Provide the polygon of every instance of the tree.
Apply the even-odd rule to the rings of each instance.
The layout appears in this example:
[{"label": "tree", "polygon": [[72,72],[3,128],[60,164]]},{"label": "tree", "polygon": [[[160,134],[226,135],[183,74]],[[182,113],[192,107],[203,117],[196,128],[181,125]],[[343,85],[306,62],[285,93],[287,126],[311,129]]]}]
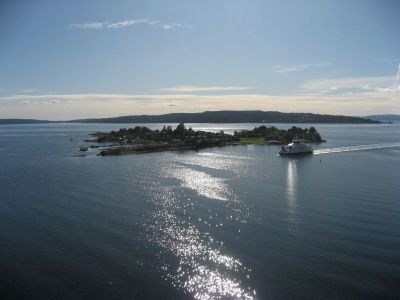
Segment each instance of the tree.
[{"label": "tree", "polygon": [[183,122],[182,122],[176,127],[175,131],[177,135],[184,135],[186,131],[186,130],[185,126]]}]

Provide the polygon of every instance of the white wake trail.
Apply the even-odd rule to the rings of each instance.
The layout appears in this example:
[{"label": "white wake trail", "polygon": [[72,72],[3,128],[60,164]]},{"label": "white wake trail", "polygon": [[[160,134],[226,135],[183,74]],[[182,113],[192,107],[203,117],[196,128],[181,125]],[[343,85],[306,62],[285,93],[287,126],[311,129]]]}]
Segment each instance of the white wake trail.
[{"label": "white wake trail", "polygon": [[318,149],[313,151],[313,154],[317,155],[322,154],[338,153],[343,152],[357,151],[368,150],[378,149],[387,148],[391,148],[400,147],[400,142],[395,142],[397,143],[385,143],[375,144],[359,145],[342,147],[326,149]]}]

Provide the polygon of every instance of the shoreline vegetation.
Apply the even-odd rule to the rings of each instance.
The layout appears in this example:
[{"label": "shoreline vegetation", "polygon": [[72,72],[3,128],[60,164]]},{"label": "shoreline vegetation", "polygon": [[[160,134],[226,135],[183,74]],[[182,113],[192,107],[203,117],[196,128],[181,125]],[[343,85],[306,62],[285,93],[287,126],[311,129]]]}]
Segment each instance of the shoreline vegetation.
[{"label": "shoreline vegetation", "polygon": [[211,147],[218,147],[232,145],[249,145],[253,144],[262,145],[281,145],[289,143],[292,139],[297,138],[301,139],[307,143],[320,143],[325,142],[314,127],[304,129],[294,126],[289,129],[279,129],[273,126],[264,126],[256,127],[252,130],[247,130],[235,131],[233,135],[222,131],[218,132],[195,131],[191,128],[186,128],[184,123],[180,123],[174,130],[171,126],[165,126],[160,130],[152,130],[147,127],[141,126],[137,126],[133,128],[122,128],[118,131],[104,132],[96,132],[89,135],[93,138],[86,141],[100,143],[106,146],[90,146],[93,148],[102,148],[98,154],[102,156],[132,154],[144,153],[170,150],[199,149]]}]

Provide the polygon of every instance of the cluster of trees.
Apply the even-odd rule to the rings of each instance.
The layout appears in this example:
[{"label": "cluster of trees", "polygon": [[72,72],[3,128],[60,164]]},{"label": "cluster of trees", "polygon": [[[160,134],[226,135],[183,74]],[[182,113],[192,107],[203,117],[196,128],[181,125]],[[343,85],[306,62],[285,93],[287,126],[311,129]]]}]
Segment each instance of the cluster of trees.
[{"label": "cluster of trees", "polygon": [[152,130],[147,127],[141,126],[136,126],[133,128],[122,128],[117,131],[112,131],[108,133],[100,132],[93,134],[97,139],[98,142],[113,142],[117,141],[126,140],[130,141],[137,138],[144,138],[150,136],[152,132]]},{"label": "cluster of trees", "polygon": [[216,133],[201,131],[195,131],[191,128],[186,128],[184,123],[180,123],[174,130],[171,126],[165,126],[160,130],[152,130],[144,126],[137,126],[129,129],[123,128],[117,131],[113,131],[106,133],[100,132],[93,134],[97,139],[98,142],[108,142],[124,144],[132,144],[134,140],[141,140],[141,143],[152,142],[163,142],[165,143],[182,142],[189,146],[213,144],[224,144],[241,140],[239,138],[258,138],[263,137],[267,141],[271,141],[288,142],[296,138],[301,139],[307,142],[314,142],[318,143],[323,141],[320,135],[314,127],[304,129],[294,126],[286,130],[277,128],[273,126],[264,126],[256,127],[252,130],[235,131],[234,135],[225,134],[223,131]]},{"label": "cluster of trees", "polygon": [[290,141],[296,138],[311,142],[321,142],[323,141],[320,135],[314,127],[306,128],[301,128],[294,126],[287,130],[283,129],[279,129],[273,126],[264,126],[256,127],[252,130],[243,130],[239,132],[235,130],[234,136],[241,138],[251,138],[264,137],[268,141]]},{"label": "cluster of trees", "polygon": [[147,141],[164,142],[170,142],[179,140],[184,141],[188,144],[198,144],[211,142],[211,139],[218,139],[219,141],[226,140],[234,140],[233,136],[225,134],[223,131],[216,133],[201,131],[195,131],[191,128],[186,128],[184,123],[180,123],[174,130],[171,126],[165,126],[165,124],[161,130],[152,130],[144,126],[137,126],[128,129],[124,128],[117,131],[112,131],[108,133],[100,132],[93,134],[97,139],[98,142],[115,142],[131,144],[134,140],[139,139]]},{"label": "cluster of trees", "polygon": [[[175,129],[172,129],[172,126],[166,126],[164,125],[162,130],[161,131],[162,133],[166,133],[171,136],[178,137],[185,137],[193,135],[196,132],[190,127],[188,130],[185,126],[184,123],[181,122]],[[155,131],[158,132],[158,130]]]}]

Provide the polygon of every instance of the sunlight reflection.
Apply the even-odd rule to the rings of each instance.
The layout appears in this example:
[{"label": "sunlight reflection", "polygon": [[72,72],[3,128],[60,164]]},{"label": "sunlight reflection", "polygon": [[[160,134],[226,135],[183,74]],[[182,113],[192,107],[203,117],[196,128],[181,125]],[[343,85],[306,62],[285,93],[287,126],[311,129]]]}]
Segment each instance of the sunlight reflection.
[{"label": "sunlight reflection", "polygon": [[175,286],[189,293],[196,299],[254,299],[255,291],[250,288],[250,269],[245,267],[239,259],[223,253],[223,243],[216,240],[207,232],[203,232],[188,219],[181,218],[176,215],[176,209],[179,205],[179,196],[170,189],[163,186],[153,186],[152,193],[157,209],[147,225],[148,233],[147,238],[161,247],[165,250],[174,254],[178,261],[178,265],[176,269],[164,267],[165,278]]},{"label": "sunlight reflection", "polygon": [[296,160],[288,159],[290,160],[287,160],[288,165],[287,166],[286,189],[287,202],[288,206],[288,216],[289,222],[293,230],[296,230],[297,217],[296,216],[297,194],[296,196],[297,188],[297,167]]},{"label": "sunlight reflection", "polygon": [[225,183],[223,178],[218,178],[210,175],[204,172],[199,171],[192,169],[184,167],[179,167],[172,171],[172,175],[177,179],[181,180],[184,187],[191,189],[195,191],[200,195],[212,199],[223,201],[227,201],[232,197],[232,193],[228,187]]},{"label": "sunlight reflection", "polygon": [[[237,175],[242,174],[242,175],[247,174],[250,158],[246,156],[238,155],[217,153],[211,152],[202,152],[195,155],[183,155],[178,157],[179,161],[187,165],[198,166],[205,168],[220,170],[224,170],[229,171]],[[254,158],[252,160],[254,163]]]}]

